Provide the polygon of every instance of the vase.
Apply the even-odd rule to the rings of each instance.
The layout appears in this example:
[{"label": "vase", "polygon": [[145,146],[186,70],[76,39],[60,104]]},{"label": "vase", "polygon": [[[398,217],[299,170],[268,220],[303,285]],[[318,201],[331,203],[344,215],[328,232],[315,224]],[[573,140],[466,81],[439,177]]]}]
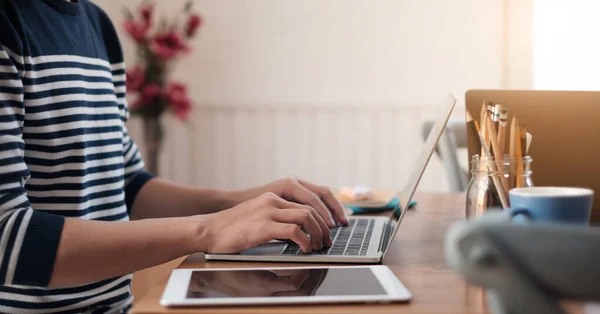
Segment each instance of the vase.
[{"label": "vase", "polygon": [[163,136],[163,132],[162,127],[159,116],[147,116],[143,118],[144,138],[146,155],[144,157],[144,162],[146,166],[146,170],[151,173],[157,176],[159,175],[159,157],[162,145]]}]

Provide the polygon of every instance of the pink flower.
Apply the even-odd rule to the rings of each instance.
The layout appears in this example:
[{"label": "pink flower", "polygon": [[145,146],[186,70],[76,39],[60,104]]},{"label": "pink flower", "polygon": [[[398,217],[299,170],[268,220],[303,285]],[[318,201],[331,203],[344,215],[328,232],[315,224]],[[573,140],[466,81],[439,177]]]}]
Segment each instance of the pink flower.
[{"label": "pink flower", "polygon": [[140,108],[144,105],[143,101],[141,97],[138,97],[134,102],[129,105],[130,112],[136,110]]},{"label": "pink flower", "polygon": [[149,29],[149,24],[143,23],[143,24],[130,19],[124,22],[124,27],[125,29],[136,42],[142,42],[145,40],[147,33]]},{"label": "pink flower", "polygon": [[140,87],[144,84],[145,80],[145,71],[138,65],[131,69],[126,72],[126,87],[128,91],[139,91]]},{"label": "pink flower", "polygon": [[145,24],[150,25],[150,24],[152,17],[154,8],[152,4],[145,4],[147,5],[143,5],[139,10]]},{"label": "pink flower", "polygon": [[146,85],[141,89],[141,91],[142,99],[146,102],[150,102],[154,100],[157,97],[161,95],[161,86],[155,83],[151,83]]},{"label": "pink flower", "polygon": [[191,110],[191,102],[187,94],[187,89],[185,85],[177,82],[174,82],[168,85],[166,96],[169,104],[177,117],[181,120],[185,120],[189,114]]},{"label": "pink flower", "polygon": [[195,14],[191,15],[187,23],[185,30],[186,36],[190,37],[194,36],[200,26],[202,21],[199,15]]},{"label": "pink flower", "polygon": [[189,52],[189,48],[180,34],[172,31],[172,32],[165,34],[156,36],[152,41],[151,46],[151,50],[160,58],[167,60],[172,58],[176,56],[180,53],[185,53]]},{"label": "pink flower", "polygon": [[140,88],[140,96],[130,105],[130,109],[135,110],[140,108],[152,102],[158,97],[162,96],[162,90],[161,86],[155,83],[150,83],[145,85]]}]

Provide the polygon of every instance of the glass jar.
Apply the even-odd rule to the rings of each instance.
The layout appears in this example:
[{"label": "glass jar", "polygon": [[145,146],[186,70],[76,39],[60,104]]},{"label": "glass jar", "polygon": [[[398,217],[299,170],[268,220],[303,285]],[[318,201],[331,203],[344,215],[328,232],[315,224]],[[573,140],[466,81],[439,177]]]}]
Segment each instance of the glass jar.
[{"label": "glass jar", "polygon": [[471,178],[467,188],[466,197],[466,216],[468,219],[477,218],[484,214],[487,210],[494,209],[502,209],[510,206],[508,192],[512,188],[533,186],[533,182],[531,178],[532,172],[531,168],[532,158],[528,156],[516,159],[512,159],[507,155],[501,160],[473,155],[471,162]]}]

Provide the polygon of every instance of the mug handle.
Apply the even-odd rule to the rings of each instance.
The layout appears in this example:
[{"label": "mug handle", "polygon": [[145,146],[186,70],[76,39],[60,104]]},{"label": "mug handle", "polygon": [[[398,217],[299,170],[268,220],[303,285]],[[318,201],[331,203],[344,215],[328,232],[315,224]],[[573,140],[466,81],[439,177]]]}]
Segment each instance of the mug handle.
[{"label": "mug handle", "polygon": [[516,216],[525,216],[523,217],[527,220],[532,220],[532,218],[528,210],[524,208],[517,208],[513,209],[509,209],[509,213],[508,213],[513,220]]}]

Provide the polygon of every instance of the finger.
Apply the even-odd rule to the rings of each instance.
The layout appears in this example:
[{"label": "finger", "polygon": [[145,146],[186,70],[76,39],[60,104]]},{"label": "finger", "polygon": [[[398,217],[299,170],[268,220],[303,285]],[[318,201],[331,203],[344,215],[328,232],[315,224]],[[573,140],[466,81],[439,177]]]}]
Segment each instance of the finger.
[{"label": "finger", "polygon": [[276,222],[285,223],[292,223],[299,226],[302,226],[306,232],[310,235],[313,249],[318,250],[322,248],[323,244],[323,231],[310,210],[305,207],[300,208],[295,208],[281,209],[274,211],[272,217]]},{"label": "finger", "polygon": [[297,289],[301,287],[310,275],[310,272],[305,270],[298,270],[292,274],[290,278],[291,282],[293,282],[296,288]]},{"label": "finger", "polygon": [[283,197],[287,199],[292,199],[303,204],[308,205],[314,208],[325,221],[329,227],[335,227],[335,222],[330,211],[317,194],[314,193],[299,183],[297,181],[294,185],[294,183],[284,191]]},{"label": "finger", "polygon": [[331,238],[331,232],[325,221],[323,219],[314,208],[310,207],[309,206],[309,210],[319,225],[323,233],[322,241],[323,245],[329,247],[333,245],[333,242]]},{"label": "finger", "polygon": [[298,285],[298,287],[309,277],[310,271],[303,269],[269,269],[268,271],[272,274],[278,277],[284,277]]},{"label": "finger", "polygon": [[274,290],[279,291],[298,290],[301,286],[302,287],[306,279],[307,279],[310,273],[298,271],[290,276],[281,276],[273,278],[269,280],[269,284]]},{"label": "finger", "polygon": [[324,280],[326,276],[328,271],[325,269],[314,269],[310,271],[309,275],[304,282],[303,286],[302,286],[297,290],[304,291],[304,295],[314,295]]},{"label": "finger", "polygon": [[348,225],[349,222],[343,207],[337,199],[333,194],[329,188],[325,187],[318,186],[314,184],[302,180],[298,180],[299,183],[319,196],[331,212],[334,220],[344,225]]},{"label": "finger", "polygon": [[275,206],[282,209],[287,208],[305,209],[309,210],[319,225],[322,232],[323,233],[322,240],[323,245],[327,246],[331,246],[333,243],[332,238],[331,240],[330,230],[324,219],[319,214],[314,208],[308,206],[286,201],[285,199],[280,199],[276,202]]},{"label": "finger", "polygon": [[273,238],[288,239],[294,242],[300,246],[301,250],[305,253],[309,253],[312,251],[311,246],[311,242],[308,236],[302,231],[298,225],[294,224],[279,223],[275,223],[270,229],[270,237]]}]

